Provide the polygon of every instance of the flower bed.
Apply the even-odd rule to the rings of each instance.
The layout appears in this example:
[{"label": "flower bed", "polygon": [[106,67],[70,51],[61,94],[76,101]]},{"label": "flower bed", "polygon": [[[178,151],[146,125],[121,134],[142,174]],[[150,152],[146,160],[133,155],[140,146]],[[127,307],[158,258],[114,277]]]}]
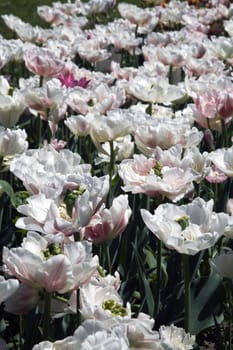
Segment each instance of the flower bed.
[{"label": "flower bed", "polygon": [[2,272],[0,279],[1,322],[1,349],[82,349],[122,350],[127,349],[208,349],[210,343],[215,349],[232,349],[232,304],[233,172],[233,80],[233,6],[226,0],[145,2],[139,6],[107,0],[77,1],[62,4],[57,2],[50,6],[38,6],[37,13],[50,26],[43,28],[26,23],[14,15],[2,15],[5,24],[15,35],[15,39],[0,38],[0,167],[0,217]]}]

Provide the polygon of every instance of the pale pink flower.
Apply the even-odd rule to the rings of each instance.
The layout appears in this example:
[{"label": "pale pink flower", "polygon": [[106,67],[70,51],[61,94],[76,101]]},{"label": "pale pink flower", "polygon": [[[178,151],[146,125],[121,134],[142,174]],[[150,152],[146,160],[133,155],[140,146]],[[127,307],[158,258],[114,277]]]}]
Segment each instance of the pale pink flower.
[{"label": "pale pink flower", "polygon": [[81,136],[86,136],[89,134],[90,130],[94,117],[92,113],[89,113],[84,116],[81,114],[76,115],[72,115],[65,120],[64,122],[65,124],[74,135]]},{"label": "pale pink flower", "polygon": [[[84,178],[73,177],[72,181],[63,188],[63,195],[59,200],[59,204],[56,203],[54,199],[46,198],[43,193],[29,197],[26,201],[29,203],[18,206],[17,210],[26,216],[18,219],[16,223],[17,227],[28,230],[35,230],[47,234],[57,234],[61,232],[66,236],[70,236],[75,232],[79,231],[81,227],[86,226],[94,215],[100,210],[106,198],[109,187],[109,181],[107,176],[100,178],[87,176]],[[70,194],[77,197],[73,199],[73,204],[67,205],[66,197]],[[76,193],[80,190],[80,194]]]},{"label": "pale pink flower", "polygon": [[[122,161],[124,159],[131,158],[134,152],[134,143],[132,140],[131,135],[126,135],[126,136],[118,138],[113,141],[113,149],[115,153],[115,161],[118,162]],[[98,158],[96,158],[95,163],[98,164],[105,162],[109,163],[111,158],[110,155],[111,151],[110,150],[110,146],[109,142],[108,142],[101,144],[101,148],[103,149],[102,153],[100,150],[98,153]]]},{"label": "pale pink flower", "polygon": [[24,52],[24,58],[26,67],[33,73],[36,74],[49,78],[56,76],[63,69],[65,65],[65,63],[54,55],[53,52],[45,48],[40,48],[35,46],[30,48]]},{"label": "pale pink flower", "polygon": [[28,285],[29,284],[20,283],[19,287],[10,297],[5,303],[4,311],[17,315],[22,314],[26,314],[31,310],[39,303],[41,299],[42,289],[36,288],[33,287]]},{"label": "pale pink flower", "polygon": [[210,168],[210,170],[208,174],[205,178],[209,183],[220,183],[224,182],[227,178],[227,177],[224,173],[214,165]]},{"label": "pale pink flower", "polygon": [[52,343],[48,341],[41,342],[33,347],[33,350],[48,350],[59,349],[63,350],[67,349],[88,350],[86,349],[99,350],[129,350],[130,348],[125,329],[120,328],[112,329],[106,326],[102,322],[95,320],[86,320],[78,327],[73,336],[66,337],[65,339],[56,341]]},{"label": "pale pink flower", "polygon": [[189,76],[193,75],[198,76],[211,73],[220,74],[224,71],[225,67],[224,63],[219,60],[215,58],[205,57],[201,58],[187,57],[185,62],[184,65],[184,70]]},{"label": "pale pink flower", "polygon": [[[125,3],[123,2],[118,4],[118,12],[119,10],[121,16],[125,18],[132,23],[138,25],[140,34],[142,29],[143,28],[150,23],[150,31],[152,31],[157,24],[158,22],[158,18],[148,9],[143,9],[133,4]],[[152,18],[154,18],[154,21],[152,21]]]},{"label": "pale pink flower", "polygon": [[51,140],[51,144],[57,152],[58,151],[59,151],[65,148],[67,144],[67,141],[55,139],[53,139]]},{"label": "pale pink flower", "polygon": [[119,80],[123,79],[124,80],[128,80],[132,77],[133,77],[137,75],[138,71],[136,68],[132,67],[120,67],[120,64],[114,61],[111,61],[111,65],[110,67],[111,73],[115,79]]},{"label": "pale pink flower", "polygon": [[29,89],[26,87],[20,91],[20,95],[24,104],[29,108],[32,113],[37,116],[39,112],[40,118],[49,122],[52,133],[54,133],[54,129],[59,121],[64,118],[67,108],[66,102],[67,94],[67,90],[63,85],[62,87],[59,80],[54,78],[45,83],[42,87],[36,87]]},{"label": "pale pink flower", "polygon": [[106,50],[103,46],[101,42],[95,39],[96,40],[92,39],[88,40],[83,40],[74,47],[74,49],[82,59],[84,59],[91,63],[94,63],[106,60],[107,59],[111,56],[111,53]]},{"label": "pale pink flower", "polygon": [[21,39],[27,41],[33,41],[36,39],[37,35],[37,29],[32,27],[29,23],[26,23],[23,21],[18,17],[12,14],[8,15],[4,14],[6,15],[2,15],[2,18],[8,28],[17,33],[20,38]]},{"label": "pale pink flower", "polygon": [[192,147],[197,146],[200,142],[204,134],[194,127],[191,128],[189,123],[175,118],[165,118],[158,119],[160,118],[151,118],[149,119],[141,125],[140,122],[136,129],[135,134],[135,143],[140,151],[144,154],[148,156],[152,155],[153,151],[157,145],[163,149],[167,149],[172,146],[179,144],[183,146],[183,147],[192,146]]},{"label": "pale pink flower", "polygon": [[111,40],[115,48],[120,49],[124,49],[129,52],[130,55],[137,55],[141,53],[141,50],[139,49],[139,45],[142,44],[142,38],[138,37],[135,37],[135,33],[130,31],[122,31],[120,35],[116,32],[112,34]]},{"label": "pale pink flower", "polygon": [[56,233],[63,232],[65,236],[69,236],[74,233],[74,229],[72,226],[72,221],[70,216],[68,215],[67,210],[65,205],[60,204],[60,206],[57,205],[54,200],[45,197],[44,193],[32,196],[27,199],[27,204],[24,204],[17,207],[17,211],[22,214],[27,216],[21,217],[16,221],[16,227],[26,230],[34,230],[46,234]]},{"label": "pale pink flower", "polygon": [[109,191],[109,175],[98,178],[99,177],[86,177],[83,183],[84,188],[86,188],[85,192],[80,196],[78,196],[74,204],[72,218],[74,227],[82,227],[87,225],[90,221],[93,215],[99,210],[106,199]]},{"label": "pale pink flower", "polygon": [[185,332],[184,328],[177,327],[172,324],[173,325],[167,326],[161,326],[159,329],[159,334],[162,347],[163,348],[167,349],[184,350],[191,350],[195,344],[195,336]]},{"label": "pale pink flower", "polygon": [[124,182],[123,190],[127,192],[138,193],[144,193],[153,197],[161,194],[173,201],[177,201],[193,190],[193,181],[197,178],[197,174],[191,167],[190,159],[189,161],[184,160],[181,162],[176,157],[178,164],[174,165],[170,164],[169,156],[167,161],[161,162],[155,158],[147,158],[143,155],[134,155],[134,159],[123,160],[118,167],[118,173]]},{"label": "pale pink flower", "polygon": [[126,87],[126,91],[131,95],[135,97],[140,101],[156,103],[170,103],[176,101],[183,98],[187,94],[183,86],[179,84],[175,85],[170,85],[167,79],[162,77],[150,77],[146,74],[141,73],[141,74],[136,76],[135,78],[131,78],[127,83]]},{"label": "pale pink flower", "polygon": [[15,54],[21,50],[14,50],[11,45],[10,42],[5,41],[5,40],[0,38],[0,69],[4,67],[7,64],[14,59],[14,54]]},{"label": "pale pink flower", "polygon": [[[84,319],[88,319],[92,318],[100,320],[106,320],[115,316],[130,317],[131,315],[131,311],[128,303],[127,308],[123,307],[122,299],[116,289],[114,285],[118,277],[108,275],[105,277],[97,276],[93,276],[87,285],[80,288],[80,311]],[[115,313],[114,315],[114,306],[118,308],[119,314]]]},{"label": "pale pink flower", "polygon": [[1,303],[7,300],[11,295],[15,293],[19,286],[19,281],[16,279],[7,279],[7,280],[2,276],[0,276],[0,303]]},{"label": "pale pink flower", "polygon": [[81,229],[81,238],[84,239],[90,240],[95,243],[97,243],[116,238],[118,236],[122,234],[125,229],[127,225],[132,212],[129,206],[128,201],[128,195],[121,195],[113,199],[112,205],[109,209],[105,208],[101,208],[91,219],[87,226]]},{"label": "pale pink flower", "polygon": [[97,115],[93,118],[92,123],[90,129],[90,135],[97,148],[100,149],[100,144],[108,141],[112,141],[116,139],[127,135],[131,133],[133,127],[132,123],[130,119],[125,119],[125,112],[120,109],[116,109],[108,112],[106,116],[104,115]]},{"label": "pale pink flower", "polygon": [[22,100],[18,95],[17,92],[13,92],[12,96],[0,94],[0,124],[7,128],[13,127],[18,121],[20,116],[24,110],[25,106]]},{"label": "pale pink flower", "polygon": [[26,238],[24,239],[21,247],[8,249],[7,247],[3,247],[3,262],[5,265],[8,272],[18,278],[19,281],[33,288],[43,288],[49,292],[58,291],[56,292],[65,293],[74,287],[74,279],[72,271],[72,265],[68,257],[63,253],[62,242],[56,241],[48,241],[37,233],[32,231],[29,231]]},{"label": "pale pink flower", "polygon": [[95,96],[91,90],[80,88],[82,87],[76,86],[71,90],[69,91],[68,96],[66,101],[68,106],[76,113],[86,115],[90,109],[89,106],[93,101],[93,100],[96,101],[96,99],[92,98]]},{"label": "pale pink flower", "polygon": [[[91,166],[88,164],[80,164],[81,158],[78,153],[74,153],[67,149],[57,152],[51,144],[38,149],[31,149],[27,151],[20,156],[15,157],[11,164],[10,170],[21,180],[29,193],[34,194],[43,193],[47,198],[58,199],[60,195],[68,189],[72,189],[77,188],[78,181],[82,181],[85,176],[90,175]],[[75,181],[72,179],[68,180],[70,176],[75,176]]]},{"label": "pale pink flower", "polygon": [[86,3],[84,3],[84,13],[87,15],[95,14],[100,13],[106,13],[109,9],[113,8],[116,4],[116,0],[91,0]]},{"label": "pale pink flower", "polygon": [[30,287],[37,289],[44,289],[48,292],[55,292],[64,293],[78,288],[89,280],[96,270],[99,263],[98,256],[92,257],[92,245],[88,242],[75,242],[64,244],[63,235],[47,236],[47,239],[33,231],[29,231],[26,238],[24,239],[21,247],[8,249],[6,246],[3,250],[3,262],[8,273],[17,277],[19,281]]},{"label": "pale pink flower", "polygon": [[194,100],[197,109],[201,114],[204,118],[212,119],[213,118],[225,119],[230,117],[233,113],[233,91],[224,91],[213,89],[197,94],[197,96]]},{"label": "pale pink flower", "polygon": [[229,38],[222,36],[218,37],[213,37],[211,41],[209,42],[209,46],[210,48],[216,56],[218,58],[224,60],[226,60],[233,57],[233,49],[232,45],[233,41],[233,38]]},{"label": "pale pink flower", "polygon": [[93,256],[92,251],[92,243],[85,241],[80,242],[72,242],[64,245],[64,252],[65,256],[69,259],[72,271],[73,281],[73,290],[77,289],[86,284],[90,281],[91,277],[96,274],[99,264],[99,260],[97,255]]},{"label": "pale pink flower", "polygon": [[180,48],[167,46],[168,47],[160,47],[157,51],[157,57],[163,64],[171,66],[182,66],[182,65],[184,61],[184,56],[181,52],[180,54]]},{"label": "pale pink flower", "polygon": [[233,198],[229,198],[227,202],[226,209],[227,213],[232,216],[233,216]]},{"label": "pale pink flower", "polygon": [[224,29],[226,30],[230,37],[233,37],[233,20],[231,17],[230,19],[223,21]]},{"label": "pale pink flower", "polygon": [[8,129],[6,129],[0,126],[0,157],[11,156],[21,153],[27,150],[28,146],[28,142],[26,141],[27,135],[24,129],[23,130],[19,129],[14,130]]},{"label": "pale pink flower", "polygon": [[193,202],[186,205],[177,206],[177,205],[168,203],[160,205],[157,207],[153,215],[146,210],[142,209],[141,212],[142,217],[146,225],[168,248],[173,249],[182,254],[195,255],[200,251],[212,247],[223,234],[228,222],[228,215],[224,213],[215,213],[213,210],[213,200],[205,202],[202,198],[198,197],[193,200]]},{"label": "pale pink flower", "polygon": [[225,149],[226,148],[218,149],[210,153],[209,159],[215,164],[215,166],[227,176],[229,177],[233,177],[233,146],[229,147],[231,148]]}]

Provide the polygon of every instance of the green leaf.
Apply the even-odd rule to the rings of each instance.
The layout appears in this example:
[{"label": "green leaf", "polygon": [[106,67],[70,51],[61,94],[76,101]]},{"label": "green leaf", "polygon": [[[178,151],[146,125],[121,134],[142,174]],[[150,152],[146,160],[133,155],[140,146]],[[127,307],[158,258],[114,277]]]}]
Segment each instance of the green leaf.
[{"label": "green leaf", "polygon": [[132,246],[135,253],[135,255],[137,266],[137,271],[139,275],[139,285],[141,294],[145,296],[143,301],[142,304],[146,303],[147,305],[148,312],[150,316],[153,316],[154,312],[154,300],[153,295],[151,290],[149,281],[148,281],[144,267],[143,261],[138,253],[136,246],[132,243]]},{"label": "green leaf", "polygon": [[216,274],[211,274],[207,277],[204,277],[197,279],[192,282],[191,293],[192,297],[191,300],[191,328],[190,330],[192,334],[197,334],[201,331],[212,326],[217,322],[218,323],[222,322],[223,318],[223,311],[224,289],[221,277]]},{"label": "green leaf", "polygon": [[7,181],[1,180],[0,181],[0,189],[4,191],[9,197],[12,205],[15,207],[16,207],[16,198],[12,187]]}]

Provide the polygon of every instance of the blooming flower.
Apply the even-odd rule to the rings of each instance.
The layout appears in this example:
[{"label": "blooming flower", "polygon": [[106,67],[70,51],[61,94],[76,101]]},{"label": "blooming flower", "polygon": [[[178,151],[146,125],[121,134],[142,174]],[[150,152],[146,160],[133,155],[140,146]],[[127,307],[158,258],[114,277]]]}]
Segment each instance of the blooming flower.
[{"label": "blooming flower", "polygon": [[69,260],[62,252],[61,243],[49,242],[37,233],[32,231],[30,231],[23,242],[22,247],[14,248],[10,249],[4,246],[3,255],[3,261],[10,273],[19,279],[19,281],[36,288],[43,288],[49,292],[57,291],[61,293],[64,293],[70,290],[74,285],[72,273],[72,268]]},{"label": "blooming flower", "polygon": [[224,234],[224,231],[228,223],[228,216],[224,213],[217,213],[213,212],[213,200],[206,202],[201,198],[197,197],[190,204],[178,206],[170,203],[159,205],[152,216],[147,210],[142,209],[141,214],[144,221],[147,226],[168,248],[173,249],[183,254],[194,255],[201,250],[208,248],[214,245],[219,238]]},{"label": "blooming flower", "polygon": [[18,289],[19,285],[19,281],[16,279],[7,279],[7,280],[2,276],[0,276],[0,303],[1,303],[7,299]]},{"label": "blooming flower", "polygon": [[128,82],[126,86],[127,92],[140,100],[145,102],[160,103],[170,103],[178,100],[183,98],[186,94],[186,93],[182,85],[169,85],[167,78],[158,77],[154,78],[149,76],[145,74],[139,74],[135,78],[131,78]]},{"label": "blooming flower", "polygon": [[122,329],[111,329],[104,327],[100,321],[87,320],[76,330],[73,336],[68,337],[63,340],[57,341],[53,343],[46,341],[34,346],[32,350],[54,350],[59,349],[63,350],[71,348],[75,348],[77,350],[126,350],[130,349],[128,345],[128,341],[126,336]]},{"label": "blooming flower", "polygon": [[25,131],[26,130],[16,129],[18,130],[4,129],[6,128],[0,126],[0,157],[11,156],[21,153],[27,150],[28,146],[28,142],[26,141],[27,135]]},{"label": "blooming flower", "polygon": [[177,201],[193,190],[193,186],[192,182],[199,176],[192,168],[190,159],[186,159],[180,160],[181,153],[181,147],[177,147],[172,148],[168,151],[164,151],[158,152],[157,156],[148,158],[141,154],[135,154],[133,159],[126,159],[121,162],[118,167],[118,174],[123,180],[124,185],[123,190],[127,192],[129,191],[133,193],[144,193],[153,197],[157,196],[161,194],[173,201]]},{"label": "blooming flower", "polygon": [[[73,187],[77,188],[77,179],[83,178],[84,175],[90,175],[90,165],[86,164],[80,164],[81,158],[78,153],[74,153],[67,149],[57,152],[51,144],[38,149],[31,149],[16,158],[12,161],[10,170],[22,181],[26,189],[32,194],[44,193],[47,198],[57,199],[67,188],[71,188],[73,183]],[[68,177],[75,174],[76,178],[76,182],[68,180]]]},{"label": "blooming flower", "polygon": [[95,243],[106,241],[106,240],[113,239],[120,235],[125,229],[127,225],[132,212],[129,206],[128,201],[128,195],[120,195],[114,199],[112,205],[109,209],[105,208],[101,208],[91,219],[87,226],[81,229],[81,239],[89,239]]},{"label": "blooming flower", "polygon": [[218,149],[210,153],[209,158],[215,165],[221,171],[227,176],[229,177],[233,177],[233,146],[229,147],[231,148],[225,149],[226,148]]},{"label": "blooming flower", "polygon": [[131,310],[128,302],[127,307],[123,307],[123,302],[114,284],[119,284],[119,277],[116,273],[116,276],[107,275],[106,277],[97,276],[93,276],[87,285],[80,288],[80,311],[84,319],[88,319],[93,318],[100,320],[106,320],[113,317],[117,316],[124,317],[131,317]]},{"label": "blooming flower", "polygon": [[160,337],[162,345],[165,349],[172,350],[189,350],[193,349],[193,345],[195,344],[195,336],[191,335],[188,333],[186,333],[184,329],[173,325],[169,326],[161,326],[159,330]]},{"label": "blooming flower", "polygon": [[53,52],[48,49],[35,46],[32,46],[24,52],[24,58],[26,67],[32,72],[39,75],[50,78],[53,77],[59,73],[64,67],[65,63],[54,55]]},{"label": "blooming flower", "polygon": [[63,235],[51,236],[47,236],[47,239],[41,236],[37,233],[33,231],[29,231],[26,238],[24,239],[21,247],[10,249],[4,246],[3,253],[3,261],[8,272],[16,277],[23,283],[30,287],[37,289],[44,289],[48,292],[55,292],[64,293],[79,288],[82,284],[87,282],[90,277],[95,273],[98,262],[98,256],[92,257],[91,252],[91,244],[87,242],[74,242],[63,245]]}]

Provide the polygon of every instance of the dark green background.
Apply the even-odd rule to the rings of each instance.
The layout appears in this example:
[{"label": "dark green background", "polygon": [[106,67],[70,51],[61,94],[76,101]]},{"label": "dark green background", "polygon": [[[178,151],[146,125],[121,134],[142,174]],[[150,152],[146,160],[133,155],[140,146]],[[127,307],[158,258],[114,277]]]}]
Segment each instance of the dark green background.
[{"label": "dark green background", "polygon": [[[37,6],[46,5],[50,5],[54,2],[57,2],[54,0],[0,0],[0,15],[7,14],[13,14],[21,18],[23,21],[28,22],[34,25],[39,25],[45,27],[46,23],[42,20],[40,18],[37,14]],[[2,19],[0,17],[0,32],[3,36],[8,38],[12,37],[12,34],[7,29]],[[63,3],[68,2],[65,0],[59,0],[59,2]]]}]

